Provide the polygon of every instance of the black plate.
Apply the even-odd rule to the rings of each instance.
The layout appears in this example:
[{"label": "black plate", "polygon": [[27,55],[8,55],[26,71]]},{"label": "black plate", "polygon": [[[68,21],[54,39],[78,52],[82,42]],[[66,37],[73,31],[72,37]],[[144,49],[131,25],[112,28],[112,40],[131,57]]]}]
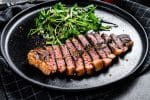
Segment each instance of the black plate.
[{"label": "black plate", "polygon": [[39,11],[44,8],[48,8],[56,3],[56,1],[54,1],[43,3],[23,11],[13,18],[6,26],[3,32],[2,31],[1,42],[1,50],[4,57],[7,61],[10,66],[10,68],[23,78],[38,85],[53,89],[60,90],[83,90],[92,89],[105,86],[112,83],[119,81],[122,79],[126,78],[134,73],[142,64],[147,54],[148,48],[148,39],[145,31],[139,22],[132,16],[123,10],[113,5],[98,1],[89,2],[86,0],[86,3],[84,0],[79,2],[75,1],[76,0],[71,1],[67,0],[66,2],[63,2],[69,6],[70,6],[76,3],[80,6],[85,6],[92,3],[93,4],[97,6],[96,14],[102,17],[106,20],[110,21],[119,25],[119,27],[117,28],[112,28],[112,30],[106,33],[110,34],[109,33],[113,32],[117,34],[121,34],[124,33],[129,34],[131,38],[134,42],[134,45],[131,51],[128,52],[125,56],[120,58],[116,60],[110,68],[92,76],[86,76],[82,78],[78,79],[79,78],[71,78],[64,75],[45,76],[39,71],[33,68],[31,67],[33,66],[28,65],[26,58],[27,53],[30,49],[34,48],[33,42],[32,40],[27,38],[27,33],[29,32],[30,28],[34,26],[34,19]]}]

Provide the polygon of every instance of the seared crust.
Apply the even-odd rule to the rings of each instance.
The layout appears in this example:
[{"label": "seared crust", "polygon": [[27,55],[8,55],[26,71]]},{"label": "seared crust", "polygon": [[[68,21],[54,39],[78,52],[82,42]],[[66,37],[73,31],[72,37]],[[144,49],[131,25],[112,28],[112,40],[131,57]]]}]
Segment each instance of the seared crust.
[{"label": "seared crust", "polygon": [[107,34],[103,34],[101,35],[102,37],[108,45],[114,54],[117,56],[121,55],[123,52],[123,50],[119,48],[118,47],[114,42],[113,40],[112,42],[112,40]]},{"label": "seared crust", "polygon": [[67,47],[71,54],[75,62],[76,68],[75,67],[75,71],[77,75],[77,76],[81,76],[85,75],[85,72],[83,60],[82,58],[79,54],[79,52],[78,54],[76,49],[73,45],[70,40],[66,40],[66,43]]},{"label": "seared crust", "polygon": [[60,48],[58,45],[53,45],[52,47],[54,51],[56,61],[57,65],[57,68],[60,73],[61,73],[65,72],[66,68],[65,62],[62,55]]},{"label": "seared crust", "polygon": [[78,52],[82,57],[84,61],[86,73],[90,75],[91,74],[92,74],[94,68],[92,64],[92,60],[89,55],[84,49],[77,39],[73,38],[71,40],[74,45],[78,51]]},{"label": "seared crust", "polygon": [[87,50],[92,59],[93,62],[92,62],[94,66],[96,71],[101,71],[99,70],[103,69],[104,65],[103,64],[103,59],[100,59],[100,58],[97,52],[96,52],[94,47],[92,47],[92,46],[87,40],[85,37],[86,36],[80,35],[79,34],[78,38],[82,44],[85,50]]},{"label": "seared crust", "polygon": [[69,50],[68,50],[66,45],[61,45],[60,48],[61,46],[61,50],[64,58],[67,66],[66,71],[67,75],[74,75],[75,69],[76,68],[73,60],[69,52]]},{"label": "seared crust", "polygon": [[130,35],[125,34],[121,34],[121,35],[116,36],[122,41],[123,45],[127,47],[129,50],[133,45],[134,43],[129,36]]},{"label": "seared crust", "polygon": [[[106,67],[110,65],[112,61],[112,59],[108,58],[104,50],[103,51],[104,45],[103,47],[104,43],[102,42],[97,41],[97,39],[93,36],[95,35],[89,34],[88,33],[87,37],[95,47],[96,49],[96,50],[102,59],[104,64],[104,67]],[[101,40],[100,39],[100,41],[101,41]]]},{"label": "seared crust", "polygon": [[[27,57],[29,64],[30,64],[42,71],[42,73],[44,73],[46,75],[50,75],[52,71],[50,67],[49,66],[49,61],[48,63],[49,58],[44,60],[45,59],[42,60],[40,56],[41,55],[37,53],[41,50],[39,49],[35,49],[37,50],[30,50],[27,56]],[[47,52],[45,51],[43,50],[43,52]]]},{"label": "seared crust", "polygon": [[49,65],[52,71],[52,73],[55,73],[57,70],[57,66],[55,57],[54,52],[51,46],[48,46],[44,48],[49,52],[49,59],[50,57],[49,61]]},{"label": "seared crust", "polygon": [[124,53],[129,49],[127,47],[123,45],[122,41],[119,39],[121,38],[119,38],[114,34],[110,34],[111,39],[113,40],[118,47],[118,48],[123,50],[123,54]]},{"label": "seared crust", "polygon": [[92,34],[96,39],[98,43],[98,45],[103,43],[103,49],[108,58],[113,59],[117,57],[112,53],[112,52],[110,48],[109,49],[108,44],[106,44],[104,40],[100,35],[101,34],[96,33],[94,34]]},{"label": "seared crust", "polygon": [[92,75],[91,74],[95,71],[99,71],[106,67],[110,65],[112,61],[115,57],[120,55],[124,53],[133,46],[133,42],[128,35],[124,34],[115,36],[117,35],[111,34],[109,37],[106,33],[101,35],[97,33],[94,34],[87,34],[86,37],[84,35],[80,35],[76,38],[73,38],[66,40],[66,43],[61,45],[45,46],[46,47],[37,48],[30,50],[28,54],[27,53],[27,58],[30,65],[32,65],[46,75],[50,75],[55,73],[57,72],[61,73],[65,73],[68,75],[73,75],[82,76],[86,74]]}]

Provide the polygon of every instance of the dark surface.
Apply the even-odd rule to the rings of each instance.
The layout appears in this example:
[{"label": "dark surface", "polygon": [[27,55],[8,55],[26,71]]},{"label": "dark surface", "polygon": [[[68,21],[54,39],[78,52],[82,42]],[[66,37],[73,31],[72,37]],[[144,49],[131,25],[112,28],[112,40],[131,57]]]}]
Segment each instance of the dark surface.
[{"label": "dark surface", "polygon": [[[150,100],[150,70],[148,69],[147,69],[144,74],[138,77],[134,80],[127,81],[125,82],[121,85],[117,87],[113,87],[114,91],[106,93],[102,96],[103,95],[96,95],[94,96],[98,99],[96,100],[112,100],[110,99],[117,100]],[[4,96],[4,92],[1,87],[2,87],[0,83],[0,100],[5,100],[6,98]],[[148,31],[148,27],[150,27],[145,25],[150,25],[149,22],[146,22],[142,21],[144,26]],[[140,13],[140,15],[140,17],[136,11],[137,14],[135,16],[138,18],[137,16],[139,16],[140,18],[141,15],[142,14],[144,13],[146,17],[147,13],[148,15],[148,9],[147,12],[146,12]],[[63,96],[58,96],[58,97],[53,100],[57,100],[55,99],[63,100]],[[71,99],[66,99],[69,100],[78,100],[78,96],[77,98]],[[89,95],[89,99],[88,100],[90,99],[94,97],[90,97]],[[131,8],[136,8],[137,10],[137,7],[133,7]],[[11,98],[11,99],[16,100],[16,99]],[[58,98],[61,97],[62,97],[61,99]],[[69,98],[71,97],[67,97],[65,98]],[[128,5],[131,6],[133,5]],[[143,9],[142,6],[141,8]],[[123,4],[125,4],[124,2]]]},{"label": "dark surface", "polygon": [[[135,44],[130,52],[128,52],[128,57],[121,59],[119,57],[119,60],[106,71],[104,73],[98,74],[94,76],[84,77],[80,79],[70,78],[60,75],[56,75],[49,77],[47,77],[43,75],[36,70],[32,69],[32,65],[30,67],[26,61],[26,57],[27,53],[30,49],[35,48],[32,40],[25,37],[27,37],[26,35],[30,28],[34,25],[33,21],[35,17],[38,13],[40,8],[45,8],[49,7],[51,3],[51,5],[55,4],[56,2],[47,2],[23,12],[18,16],[10,22],[8,24],[4,30],[2,34],[1,49],[2,47],[3,56],[6,56],[5,59],[9,59],[7,61],[12,69],[18,74],[24,78],[32,82],[42,86],[54,89],[68,90],[71,91],[76,90],[78,91],[100,87],[104,86],[105,85],[113,83],[122,79],[128,76],[137,70],[140,66],[145,58],[146,54],[147,54],[148,42],[146,34],[143,29],[140,25],[136,20],[126,13],[110,5],[104,4],[106,3],[96,2],[90,2],[102,8],[96,10],[98,11],[99,10],[103,8],[104,12],[108,12],[116,16],[116,21],[117,19],[117,15],[123,18],[124,19],[120,20],[126,24],[128,22],[123,21],[122,20],[127,20],[133,25],[138,32],[136,34],[133,30],[129,31],[134,34],[129,34],[129,33],[125,28],[124,31],[130,36],[131,36],[134,43]],[[78,2],[79,5],[87,5],[90,3],[86,2]],[[70,5],[74,4],[74,2],[66,2],[66,4]],[[119,33],[122,34],[116,29],[115,33]],[[127,63],[124,59],[128,59]],[[104,18],[109,16],[105,15]],[[6,55],[3,55],[5,51]],[[135,56],[140,55],[137,57]],[[120,24],[119,27],[121,27]],[[116,14],[114,13],[117,12]],[[139,34],[142,33],[144,34]]]},{"label": "dark surface", "polygon": [[0,82],[0,100],[6,100],[6,99],[2,85],[1,80]]}]

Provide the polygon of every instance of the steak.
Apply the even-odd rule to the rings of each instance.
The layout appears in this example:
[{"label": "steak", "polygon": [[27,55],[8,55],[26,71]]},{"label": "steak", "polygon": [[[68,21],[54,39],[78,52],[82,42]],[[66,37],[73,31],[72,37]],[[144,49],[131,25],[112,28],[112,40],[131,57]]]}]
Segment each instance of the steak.
[{"label": "steak", "polygon": [[93,34],[98,42],[97,44],[98,46],[102,44],[103,42],[103,49],[108,58],[114,59],[116,57],[112,52],[108,45],[101,36],[97,33],[96,33],[94,34]]},{"label": "steak", "polygon": [[79,54],[80,55],[81,55],[84,61],[85,69],[87,74],[92,74],[94,68],[92,64],[92,60],[87,52],[87,51],[84,50],[84,49],[77,39],[73,38],[72,39],[71,38],[72,42],[76,48]]},{"label": "steak", "polygon": [[64,60],[59,46],[57,45],[53,45],[55,46],[52,46],[55,56],[55,60],[57,64],[57,68],[60,73],[63,73],[66,69],[65,61]]},{"label": "steak", "polygon": [[122,54],[123,52],[123,50],[118,47],[119,46],[115,44],[115,43],[111,38],[111,37],[106,34],[102,34],[101,37],[105,40],[105,44],[106,42],[107,44],[110,48],[113,53],[114,54],[118,56]]},{"label": "steak", "polygon": [[55,73],[57,70],[57,66],[55,57],[54,52],[51,46],[45,46],[45,49],[48,51],[49,55],[49,65],[52,71],[52,73]]},{"label": "steak", "polygon": [[75,64],[76,65],[75,72],[77,75],[77,76],[81,76],[85,74],[85,72],[83,60],[81,56],[79,54],[76,49],[73,45],[69,39],[68,41],[67,39],[66,44],[70,52],[72,57],[73,57]]},{"label": "steak", "polygon": [[79,35],[77,36],[79,37],[74,37],[67,40],[66,40],[65,44],[60,45],[46,46],[40,48],[36,48],[31,50],[28,52],[27,57],[29,64],[40,70],[40,71],[46,75],[50,75],[56,73],[56,72],[60,73],[64,73],[70,76],[76,75],[77,76],[90,75],[95,72],[103,69],[107,67],[112,63],[113,59],[122,54],[124,54],[131,48],[132,48],[134,42],[131,39],[128,34],[123,34],[119,35],[111,34],[110,35],[104,34],[101,35],[97,33],[89,33],[91,34]]},{"label": "steak", "polygon": [[62,45],[60,46],[62,51],[63,57],[65,60],[67,67],[66,66],[66,71],[67,75],[74,75],[75,69],[76,68],[72,57],[70,54],[69,50],[68,50],[66,45]]},{"label": "steak", "polygon": [[103,61],[104,67],[106,67],[110,65],[112,61],[112,59],[108,58],[103,48],[104,48],[104,44],[105,45],[103,41],[100,40],[102,39],[98,39],[97,41],[96,37],[93,36],[95,35],[89,34],[88,33],[87,37],[91,42],[93,45],[94,47],[95,45],[96,50],[102,59]]},{"label": "steak", "polygon": [[123,46],[123,44],[121,40],[120,41],[120,37],[119,39],[116,35],[112,34],[110,36],[111,38],[115,43],[118,47],[118,48],[122,49],[124,53],[129,49],[125,46]]},{"label": "steak", "polygon": [[94,62],[92,62],[94,66],[96,71],[98,71],[102,69],[103,67],[103,61],[104,60],[100,59],[100,57],[96,51],[95,52],[95,47],[94,49],[90,43],[89,43],[85,37],[86,36],[80,35],[78,37],[79,40],[82,44],[84,48],[84,50],[88,50],[87,51],[91,57],[93,61]]},{"label": "steak", "polygon": [[50,59],[48,51],[43,49],[44,48],[35,48],[37,49],[30,50],[27,56],[28,61],[30,65],[32,65],[38,69],[42,71],[42,73],[46,74],[44,75],[48,75],[52,74],[52,70],[53,71],[51,66],[50,65],[49,59]]}]

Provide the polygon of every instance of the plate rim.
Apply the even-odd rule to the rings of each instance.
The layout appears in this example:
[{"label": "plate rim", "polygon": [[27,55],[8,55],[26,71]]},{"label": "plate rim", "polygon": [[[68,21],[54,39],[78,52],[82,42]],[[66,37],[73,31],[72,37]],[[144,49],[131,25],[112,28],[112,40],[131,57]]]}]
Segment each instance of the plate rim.
[{"label": "plate rim", "polygon": [[[115,5],[111,4],[101,1],[93,1],[90,3],[95,3],[104,4],[106,6],[112,7],[116,9],[121,11],[121,12],[125,13],[131,17],[131,18],[137,22],[137,23],[141,28],[144,33],[144,34],[146,38],[146,44],[147,42],[146,48],[147,46],[146,51],[143,58],[139,64],[129,73],[123,77],[121,77],[121,78],[106,84],[102,85],[103,86],[98,86],[86,88],[78,89],[80,88],[75,89],[77,88],[64,88],[56,86],[48,85],[33,79],[32,79],[29,77],[25,75],[17,69],[13,63],[12,63],[8,53],[3,50],[5,50],[3,46],[5,43],[5,41],[3,41],[3,37],[6,35],[4,35],[7,30],[8,26],[20,15],[25,13],[26,12],[30,11],[32,9],[41,5],[42,5],[53,2],[55,3],[58,1],[46,1],[48,2],[41,3],[32,7],[30,7],[20,12],[11,19],[4,28],[1,35],[1,50],[2,54],[9,65],[9,66],[13,71],[26,80],[37,85],[41,86],[55,90],[70,91],[70,92],[77,91],[89,90],[98,88],[107,86],[111,84],[113,84],[129,77],[129,76],[133,76],[137,70],[141,67],[145,60],[148,54],[149,46],[148,38],[147,34],[145,30],[141,24],[136,18],[126,11],[122,9]],[[36,8],[35,10],[37,10]]]}]

